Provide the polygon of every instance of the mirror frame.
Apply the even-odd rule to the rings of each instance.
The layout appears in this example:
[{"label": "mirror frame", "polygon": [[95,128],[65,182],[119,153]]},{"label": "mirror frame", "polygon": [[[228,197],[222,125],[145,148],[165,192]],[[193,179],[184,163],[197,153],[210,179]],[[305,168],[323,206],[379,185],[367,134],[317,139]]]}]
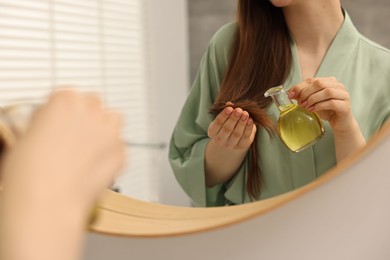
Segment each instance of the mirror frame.
[{"label": "mirror frame", "polygon": [[108,190],[104,195],[98,207],[98,218],[89,228],[90,231],[101,234],[125,237],[147,238],[168,237],[193,234],[221,228],[240,223],[265,214],[311,192],[311,191],[332,180],[354,165],[358,161],[366,156],[378,146],[385,138],[390,136],[390,121],[383,126],[381,130],[368,141],[365,147],[357,151],[320,177],[312,182],[300,188],[284,194],[271,198],[251,203],[226,207],[197,208],[172,206],[143,201],[128,197]]}]

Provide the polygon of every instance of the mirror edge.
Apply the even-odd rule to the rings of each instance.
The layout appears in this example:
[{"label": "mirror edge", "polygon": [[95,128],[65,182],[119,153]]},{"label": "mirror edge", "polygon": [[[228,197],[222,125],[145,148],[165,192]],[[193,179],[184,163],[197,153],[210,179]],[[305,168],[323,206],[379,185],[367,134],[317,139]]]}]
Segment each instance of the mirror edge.
[{"label": "mirror edge", "polygon": [[266,213],[284,205],[306,194],[320,186],[332,180],[354,165],[356,162],[370,154],[370,152],[380,145],[383,140],[390,137],[390,121],[388,121],[377,134],[372,137],[367,143],[365,147],[357,151],[339,164],[314,181],[300,188],[284,194],[268,199],[247,204],[225,207],[201,208],[189,208],[165,205],[143,201],[127,197],[109,190],[105,193],[99,205],[99,219],[89,227],[89,231],[112,236],[129,237],[142,237],[147,238],[168,237],[195,234],[195,233],[208,231],[240,223],[249,219],[260,216]]}]

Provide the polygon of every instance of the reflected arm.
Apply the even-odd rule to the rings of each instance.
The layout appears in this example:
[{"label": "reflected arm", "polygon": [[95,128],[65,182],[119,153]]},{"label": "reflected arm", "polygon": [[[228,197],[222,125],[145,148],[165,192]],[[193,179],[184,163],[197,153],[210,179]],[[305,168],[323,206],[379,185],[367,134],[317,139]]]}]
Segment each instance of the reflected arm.
[{"label": "reflected arm", "polygon": [[239,169],[246,157],[248,149],[239,150],[223,148],[210,141],[206,147],[205,158],[205,164],[206,184],[208,187],[212,187],[218,184],[222,184],[229,181],[236,173]]}]

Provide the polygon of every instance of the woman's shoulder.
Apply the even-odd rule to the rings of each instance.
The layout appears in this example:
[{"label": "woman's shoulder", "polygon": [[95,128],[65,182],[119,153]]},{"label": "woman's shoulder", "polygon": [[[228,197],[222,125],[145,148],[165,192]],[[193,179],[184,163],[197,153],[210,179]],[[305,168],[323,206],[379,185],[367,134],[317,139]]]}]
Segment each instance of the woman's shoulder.
[{"label": "woman's shoulder", "polygon": [[222,77],[230,59],[230,53],[231,48],[234,38],[237,26],[236,27],[236,22],[231,22],[227,24],[218,29],[209,42],[206,55],[207,59],[207,62],[212,63],[220,75],[218,76]]},{"label": "woman's shoulder", "polygon": [[219,43],[227,41],[232,39],[237,29],[237,22],[233,21],[224,25],[217,30],[212,38],[210,42],[215,43]]},{"label": "woman's shoulder", "polygon": [[390,66],[390,49],[389,49],[382,45],[370,39],[363,35],[360,35],[360,42],[363,47],[365,52],[372,57],[378,59],[388,62]]},{"label": "woman's shoulder", "polygon": [[210,47],[220,50],[226,50],[230,49],[231,45],[232,45],[233,39],[237,29],[237,23],[235,22],[229,22],[218,29],[211,39],[209,43]]}]

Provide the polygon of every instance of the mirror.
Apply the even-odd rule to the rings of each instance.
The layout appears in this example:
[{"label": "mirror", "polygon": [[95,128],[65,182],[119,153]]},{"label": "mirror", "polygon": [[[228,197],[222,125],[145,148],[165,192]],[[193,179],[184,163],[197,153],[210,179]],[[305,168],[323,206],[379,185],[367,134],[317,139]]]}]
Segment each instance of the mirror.
[{"label": "mirror", "polygon": [[[151,46],[148,54],[153,58],[148,65],[152,75],[147,83],[156,87],[153,106],[160,108],[160,116],[153,115],[145,121],[152,122],[154,127],[159,129],[158,136],[151,136],[143,140],[129,136],[130,163],[133,167],[136,161],[140,166],[130,169],[116,182],[122,195],[165,204],[184,206],[191,206],[189,199],[177,183],[167,160],[167,144],[181,108],[190,86],[208,42],[219,27],[234,18],[236,0],[206,0],[172,1],[148,0],[149,11],[148,16],[149,22],[147,26],[151,37],[145,40]],[[28,77],[42,80],[50,77],[43,72],[49,67],[63,67],[69,69],[70,61],[82,62],[64,52],[59,54],[64,59],[55,64],[46,65],[42,63],[28,74],[24,70],[20,74],[17,62],[21,60],[22,53],[16,51],[8,52],[10,46],[15,48],[28,40],[35,44],[38,42],[32,32],[44,33],[49,27],[42,17],[25,35],[17,34],[3,30],[0,35],[0,58],[4,61],[0,65],[0,78],[2,95],[9,102],[20,97],[10,93],[16,88],[24,92],[23,97],[42,93],[42,87],[32,88]],[[388,0],[377,1],[374,7],[369,0],[343,0],[342,3],[350,15],[356,26],[363,34],[390,48],[389,23],[384,22],[389,13],[390,5]],[[0,1],[0,28],[19,29],[25,25],[10,23],[16,18],[26,15],[30,17],[41,17],[49,3],[32,4],[28,7],[22,7],[14,1]],[[73,7],[69,1],[61,1],[66,3],[58,4],[57,8],[64,8],[58,17],[58,25],[65,25],[61,22],[67,14],[77,24],[87,21],[83,17],[84,9],[89,9],[85,16],[90,18],[93,1],[79,1],[79,5]],[[30,57],[30,61],[41,61],[46,57],[51,60],[50,52],[56,49],[73,49],[75,44],[66,33],[57,36],[63,40],[62,45],[46,46],[50,51],[46,53],[43,49],[45,45],[30,45],[29,48],[39,48],[39,53]],[[93,72],[79,81],[72,79],[81,72],[62,70],[67,73],[59,75],[67,81],[54,80],[48,84],[85,82],[86,90],[94,90],[89,79],[93,76]],[[121,104],[135,104],[137,100],[130,100],[122,96],[123,86],[114,91],[106,90],[109,102]],[[120,72],[122,63],[110,72],[119,79],[111,81],[107,85],[120,85],[119,78],[124,76]],[[24,83],[17,86],[12,85],[12,78],[25,76]],[[140,159],[139,155],[146,151],[151,151],[153,159]],[[105,59],[109,60],[119,60],[115,48]],[[79,40],[89,44],[95,40],[87,37]],[[61,32],[69,31],[70,27],[58,27]],[[6,59],[12,56],[16,59],[11,63],[7,63]],[[93,65],[96,58],[91,54],[89,62]],[[142,1],[133,1],[138,3],[127,7],[138,7]],[[34,81],[35,86],[41,86],[42,81]],[[122,44],[118,38],[114,44]],[[150,171],[150,175],[142,174],[146,171]],[[24,11],[16,14],[16,10]],[[138,66],[144,66],[141,61]],[[133,109],[129,106],[125,109]],[[118,25],[114,23],[109,26]]]},{"label": "mirror", "polygon": [[388,222],[390,211],[388,202],[390,177],[387,163],[390,150],[390,121],[380,132],[369,141],[366,147],[321,178],[304,187],[271,199],[238,206],[211,208],[186,208],[155,204],[139,201],[113,193],[107,194],[106,199],[102,204],[100,221],[92,227],[93,233],[89,234],[85,259],[91,260],[116,259],[127,259],[129,255],[137,259],[219,259],[222,254],[225,260],[248,259],[302,259],[303,254],[306,259],[353,259],[357,260],[376,259],[389,259],[388,245],[390,226]]},{"label": "mirror", "polygon": [[[201,57],[202,57],[213,34],[224,24],[234,19],[235,14],[236,0],[215,0],[211,1],[201,0],[188,0],[189,20],[190,71],[189,82],[190,86],[197,71]],[[390,48],[390,38],[387,33],[390,29],[388,23],[380,22],[386,19],[390,7],[388,1],[382,1],[377,5],[381,7],[373,7],[369,0],[357,1],[345,0],[341,2],[350,15],[357,28],[366,36]],[[176,181],[172,176],[171,170],[168,164],[168,166],[163,174],[163,179],[160,183],[162,186],[160,192],[163,204],[179,205],[184,206],[188,205],[186,200],[182,201],[186,196],[177,185]],[[170,22],[161,20],[161,22]],[[165,26],[166,29],[171,26]]]}]

